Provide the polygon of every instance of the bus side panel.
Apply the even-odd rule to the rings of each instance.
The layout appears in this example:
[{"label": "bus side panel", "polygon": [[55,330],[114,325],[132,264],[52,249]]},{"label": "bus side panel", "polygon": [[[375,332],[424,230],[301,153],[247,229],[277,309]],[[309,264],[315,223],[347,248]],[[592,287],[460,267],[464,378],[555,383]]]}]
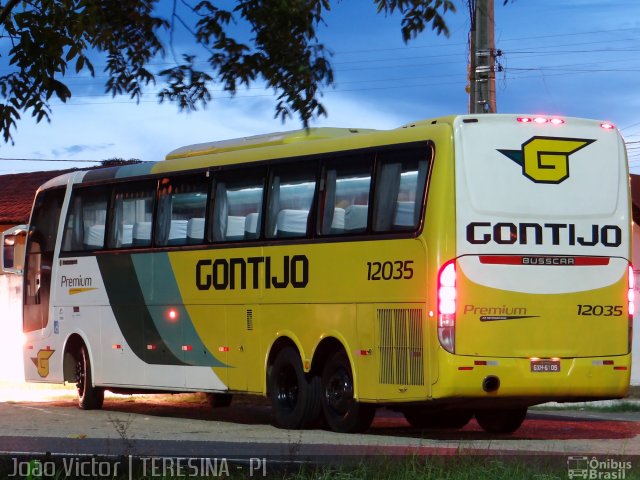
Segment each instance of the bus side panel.
[{"label": "bus side panel", "polygon": [[[399,239],[384,241],[352,242],[328,242],[315,245],[305,244],[272,246],[265,255],[253,248],[181,252],[171,253],[172,270],[188,313],[202,342],[217,355],[220,346],[227,348],[227,377],[231,390],[254,390],[264,371],[265,361],[274,342],[281,337],[289,335],[300,348],[303,362],[311,362],[314,351],[324,338],[334,337],[345,347],[354,363],[357,390],[368,391],[367,398],[426,398],[425,373],[419,373],[420,380],[408,391],[403,377],[388,379],[381,383],[378,373],[381,367],[381,353],[391,355],[401,369],[412,362],[421,364],[420,371],[424,371],[427,315],[424,308],[426,279],[424,246],[420,239]],[[209,331],[213,322],[222,317],[226,319],[226,341],[214,344],[214,334]],[[381,345],[380,324],[391,328],[389,344]],[[370,369],[361,381],[359,374],[365,363]],[[412,352],[409,337],[417,342]],[[361,351],[371,351],[371,355],[361,355]],[[216,367],[215,371],[222,375],[222,367]],[[360,316],[360,312],[367,312],[368,317]],[[251,307],[261,303],[260,308]]]}]

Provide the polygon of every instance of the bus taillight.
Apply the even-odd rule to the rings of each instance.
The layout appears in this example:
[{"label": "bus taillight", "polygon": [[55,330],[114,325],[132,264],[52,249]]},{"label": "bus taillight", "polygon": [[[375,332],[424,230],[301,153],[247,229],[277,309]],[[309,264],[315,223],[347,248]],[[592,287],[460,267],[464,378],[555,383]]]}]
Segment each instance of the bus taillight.
[{"label": "bus taillight", "polygon": [[630,354],[632,350],[633,332],[633,317],[635,313],[635,276],[633,266],[632,264],[629,264],[628,269],[628,287],[627,294],[628,316],[628,351]]},{"label": "bus taillight", "polygon": [[628,313],[631,318],[635,313],[635,306],[634,302],[635,298],[635,279],[633,267],[632,265],[629,265],[628,270],[628,289],[627,293],[628,309]]},{"label": "bus taillight", "polygon": [[451,353],[455,353],[455,333],[456,311],[456,272],[455,261],[452,260],[443,265],[438,276],[438,336],[440,343],[445,350]]}]

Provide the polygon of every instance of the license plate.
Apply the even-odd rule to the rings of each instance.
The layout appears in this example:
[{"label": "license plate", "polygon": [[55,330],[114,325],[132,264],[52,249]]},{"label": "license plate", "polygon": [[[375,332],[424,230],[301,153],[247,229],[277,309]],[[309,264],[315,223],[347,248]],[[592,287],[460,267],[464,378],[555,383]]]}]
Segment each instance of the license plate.
[{"label": "license plate", "polygon": [[531,372],[560,372],[560,360],[531,360]]}]

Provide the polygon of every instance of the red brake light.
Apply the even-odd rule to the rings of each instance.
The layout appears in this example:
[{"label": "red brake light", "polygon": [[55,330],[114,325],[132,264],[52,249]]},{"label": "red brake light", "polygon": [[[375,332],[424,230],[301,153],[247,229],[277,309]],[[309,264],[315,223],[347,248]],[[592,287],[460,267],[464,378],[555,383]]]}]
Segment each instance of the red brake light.
[{"label": "red brake light", "polygon": [[635,276],[632,265],[629,265],[628,270],[628,290],[627,294],[628,306],[628,310],[629,316],[633,316],[635,312],[635,306],[634,302],[635,298]]},{"label": "red brake light", "polygon": [[600,127],[606,130],[611,130],[615,129],[615,126],[613,124],[609,123],[602,123],[601,122]]},{"label": "red brake light", "polygon": [[565,124],[565,120],[561,118],[557,117],[553,117],[549,118],[544,116],[538,116],[534,117],[517,117],[517,122],[522,123],[528,123],[545,124],[549,123],[553,125],[557,126]]},{"label": "red brake light", "polygon": [[440,270],[438,277],[438,290],[437,294],[438,302],[438,336],[440,343],[445,350],[451,353],[455,353],[455,334],[456,312],[456,298],[457,294],[456,285],[456,268],[455,261],[452,260],[444,264]]},{"label": "red brake light", "polygon": [[628,319],[628,351],[630,354],[632,350],[633,328],[633,317],[635,313],[635,275],[632,263],[630,263],[628,267],[628,284],[627,297]]}]

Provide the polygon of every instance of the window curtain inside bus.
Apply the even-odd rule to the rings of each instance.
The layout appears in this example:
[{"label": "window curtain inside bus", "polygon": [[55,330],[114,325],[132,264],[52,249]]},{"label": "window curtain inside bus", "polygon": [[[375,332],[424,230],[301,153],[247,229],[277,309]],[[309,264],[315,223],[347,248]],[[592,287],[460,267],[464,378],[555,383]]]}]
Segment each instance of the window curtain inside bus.
[{"label": "window curtain inside bus", "polygon": [[224,241],[226,237],[227,224],[228,220],[228,208],[226,183],[222,182],[218,182],[215,191],[214,210],[212,230],[212,238],[214,242]]},{"label": "window curtain inside bus", "polygon": [[67,251],[72,250],[70,251],[81,250],[83,247],[85,229],[84,228],[84,222],[82,212],[82,200],[77,194],[74,198],[72,212],[73,217],[71,228],[71,244],[67,250]]},{"label": "window curtain inside bus", "polygon": [[156,244],[160,246],[167,245],[170,233],[172,214],[172,187],[168,179],[164,179],[161,183],[158,205],[156,231]]},{"label": "window curtain inside bus", "polygon": [[376,194],[374,214],[374,231],[387,231],[391,229],[394,214],[396,210],[402,170],[402,162],[385,162],[380,165],[376,187]]},{"label": "window curtain inside bus", "polygon": [[336,184],[337,172],[335,169],[330,169],[326,171],[325,189],[324,193],[325,197],[323,208],[322,229],[321,234],[327,234],[331,233],[331,227],[333,220],[335,209]]},{"label": "window curtain inside bus", "polygon": [[426,180],[428,172],[428,160],[420,160],[418,166],[418,174],[416,192],[415,196],[414,219],[413,226],[416,227],[419,225],[421,212],[422,212],[422,205],[426,184]]},{"label": "window curtain inside bus", "polygon": [[280,176],[274,176],[272,182],[268,208],[267,225],[266,234],[267,238],[273,238],[276,234],[277,217],[280,209]]},{"label": "window curtain inside bus", "polygon": [[113,211],[112,227],[110,230],[108,243],[109,247],[116,248],[120,247],[123,242],[123,197],[122,193],[116,194]]}]

